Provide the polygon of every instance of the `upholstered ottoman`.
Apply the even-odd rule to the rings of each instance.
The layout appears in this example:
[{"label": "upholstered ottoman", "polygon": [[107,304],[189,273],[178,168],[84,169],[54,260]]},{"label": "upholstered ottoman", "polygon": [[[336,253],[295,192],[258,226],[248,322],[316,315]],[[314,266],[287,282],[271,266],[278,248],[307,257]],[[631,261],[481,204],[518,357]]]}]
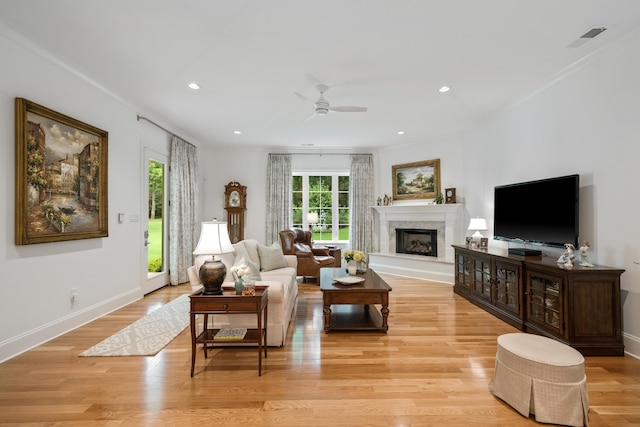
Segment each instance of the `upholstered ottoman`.
[{"label": "upholstered ottoman", "polygon": [[537,335],[521,333],[500,335],[497,340],[497,350],[494,376],[489,387],[495,396],[501,399],[526,417],[533,413],[537,422],[577,426],[588,426],[588,412],[589,406],[583,356],[576,350],[567,345],[551,339]]}]

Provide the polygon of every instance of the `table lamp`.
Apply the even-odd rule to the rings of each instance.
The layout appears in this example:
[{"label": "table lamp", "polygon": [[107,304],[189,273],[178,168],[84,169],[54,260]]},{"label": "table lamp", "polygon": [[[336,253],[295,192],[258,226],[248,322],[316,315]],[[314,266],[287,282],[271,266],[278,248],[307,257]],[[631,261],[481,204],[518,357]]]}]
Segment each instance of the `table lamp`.
[{"label": "table lamp", "polygon": [[307,214],[307,222],[310,226],[318,223],[318,213],[316,212],[310,212],[308,213]]},{"label": "table lamp", "polygon": [[201,231],[199,241],[193,253],[195,255],[211,255],[211,258],[207,258],[201,266],[199,270],[199,277],[204,289],[204,294],[209,295],[213,295],[222,294],[222,287],[226,274],[226,268],[224,264],[220,259],[216,259],[215,255],[226,253],[233,252],[234,250],[229,237],[226,222],[218,221],[214,220],[210,222],[202,222]]},{"label": "table lamp", "polygon": [[471,218],[469,225],[468,230],[475,230],[475,232],[472,236],[472,240],[478,243],[478,247],[483,236],[479,231],[484,231],[488,230],[487,222],[485,218],[481,218]]}]

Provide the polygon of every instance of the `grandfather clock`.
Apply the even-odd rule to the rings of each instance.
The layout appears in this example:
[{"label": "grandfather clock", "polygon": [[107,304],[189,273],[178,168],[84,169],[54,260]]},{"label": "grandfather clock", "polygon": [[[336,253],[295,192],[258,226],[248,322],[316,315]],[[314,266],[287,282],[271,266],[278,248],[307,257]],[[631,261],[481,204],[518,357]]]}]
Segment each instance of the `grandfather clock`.
[{"label": "grandfather clock", "polygon": [[227,217],[229,236],[232,243],[236,243],[244,239],[244,225],[246,206],[246,186],[240,185],[237,181],[233,181],[226,185],[225,186],[225,209],[227,212]]}]

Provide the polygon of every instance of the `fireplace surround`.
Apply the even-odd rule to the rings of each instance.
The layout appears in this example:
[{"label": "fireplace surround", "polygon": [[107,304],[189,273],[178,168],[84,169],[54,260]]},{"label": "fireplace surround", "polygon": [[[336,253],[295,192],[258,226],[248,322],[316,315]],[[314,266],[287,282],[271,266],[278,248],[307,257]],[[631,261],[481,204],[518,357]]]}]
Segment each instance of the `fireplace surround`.
[{"label": "fireplace surround", "polygon": [[[376,247],[378,251],[373,251],[369,258],[369,265],[379,272],[438,281],[453,284],[454,244],[464,244],[464,238],[466,230],[464,223],[464,204],[402,204],[398,203],[390,206],[375,206],[371,208],[375,211]],[[397,253],[396,228],[437,230],[437,256],[422,256],[415,254],[409,254]]]}]

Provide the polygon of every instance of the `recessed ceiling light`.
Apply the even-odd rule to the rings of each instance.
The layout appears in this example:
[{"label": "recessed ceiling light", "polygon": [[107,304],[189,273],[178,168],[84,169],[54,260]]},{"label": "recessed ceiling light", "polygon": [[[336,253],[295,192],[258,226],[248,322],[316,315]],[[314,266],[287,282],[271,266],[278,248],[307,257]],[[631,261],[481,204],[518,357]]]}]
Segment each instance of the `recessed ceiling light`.
[{"label": "recessed ceiling light", "polygon": [[191,83],[189,83],[188,86],[190,88],[196,90],[200,89],[200,87],[197,83],[193,82]]},{"label": "recessed ceiling light", "polygon": [[451,88],[448,86],[443,86],[439,88],[439,92],[442,93],[444,93],[450,91]]},{"label": "recessed ceiling light", "polygon": [[397,134],[399,135],[403,135],[406,133],[403,131],[398,131]]},{"label": "recessed ceiling light", "polygon": [[237,135],[240,135],[242,132],[238,130],[234,130],[233,133]]}]

